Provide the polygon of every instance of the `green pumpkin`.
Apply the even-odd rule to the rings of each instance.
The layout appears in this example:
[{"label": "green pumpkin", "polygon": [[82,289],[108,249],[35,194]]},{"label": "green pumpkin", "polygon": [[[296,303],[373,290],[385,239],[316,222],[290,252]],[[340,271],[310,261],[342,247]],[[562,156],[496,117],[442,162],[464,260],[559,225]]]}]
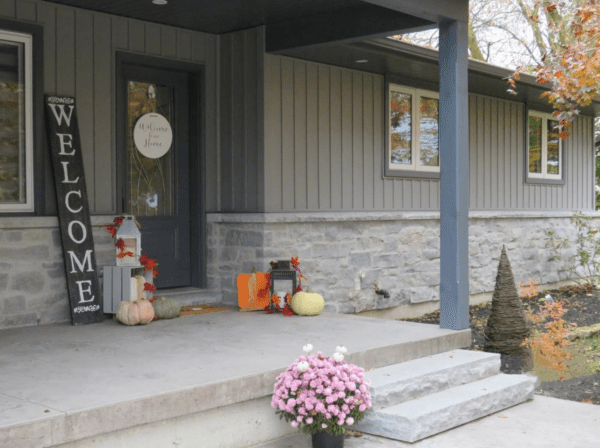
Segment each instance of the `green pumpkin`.
[{"label": "green pumpkin", "polygon": [[177,300],[171,299],[166,299],[163,297],[158,297],[152,304],[156,316],[160,319],[169,319],[174,318],[178,316],[181,309],[181,306]]}]

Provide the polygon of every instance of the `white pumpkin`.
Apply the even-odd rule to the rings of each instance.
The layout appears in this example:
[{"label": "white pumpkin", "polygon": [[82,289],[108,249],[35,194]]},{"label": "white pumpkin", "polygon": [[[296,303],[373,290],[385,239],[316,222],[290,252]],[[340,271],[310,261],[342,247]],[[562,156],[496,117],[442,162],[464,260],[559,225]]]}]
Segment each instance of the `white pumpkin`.
[{"label": "white pumpkin", "polygon": [[121,301],[117,308],[116,319],[125,325],[133,326],[139,324],[145,325],[151,322],[155,316],[154,309],[149,301],[142,299],[138,300],[132,301]]},{"label": "white pumpkin", "polygon": [[299,315],[310,316],[317,315],[324,309],[324,299],[320,294],[307,292],[297,292],[293,297],[291,303],[292,310]]}]

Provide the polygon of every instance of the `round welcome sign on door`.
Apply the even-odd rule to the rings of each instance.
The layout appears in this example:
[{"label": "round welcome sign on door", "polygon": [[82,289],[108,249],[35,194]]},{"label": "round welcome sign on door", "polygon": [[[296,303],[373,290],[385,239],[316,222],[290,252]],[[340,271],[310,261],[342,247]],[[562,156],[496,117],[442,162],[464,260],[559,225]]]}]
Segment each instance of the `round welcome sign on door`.
[{"label": "round welcome sign on door", "polygon": [[135,146],[144,156],[155,159],[161,157],[167,153],[171,147],[173,136],[171,126],[165,117],[156,113],[149,113],[140,117],[135,125],[133,135]]}]

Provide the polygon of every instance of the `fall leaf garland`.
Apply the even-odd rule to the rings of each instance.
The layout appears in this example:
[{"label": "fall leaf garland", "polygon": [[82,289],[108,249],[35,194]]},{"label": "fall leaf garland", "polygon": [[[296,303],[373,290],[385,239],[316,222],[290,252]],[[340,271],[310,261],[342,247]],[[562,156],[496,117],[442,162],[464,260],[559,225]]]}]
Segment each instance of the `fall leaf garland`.
[{"label": "fall leaf garland", "polygon": [[[270,303],[263,309],[268,314],[272,314],[276,311],[289,317],[295,314],[291,307],[291,303],[292,297],[288,292],[283,299],[285,304],[282,308],[280,304],[282,298],[274,294],[272,295]],[[295,271],[299,272],[298,285],[294,292],[295,293],[302,291],[301,280],[308,280],[302,273],[299,267],[299,257],[297,256],[291,258],[291,265]],[[270,263],[271,269],[276,266],[275,261]],[[270,274],[269,277],[269,281],[266,293],[270,288]]]}]

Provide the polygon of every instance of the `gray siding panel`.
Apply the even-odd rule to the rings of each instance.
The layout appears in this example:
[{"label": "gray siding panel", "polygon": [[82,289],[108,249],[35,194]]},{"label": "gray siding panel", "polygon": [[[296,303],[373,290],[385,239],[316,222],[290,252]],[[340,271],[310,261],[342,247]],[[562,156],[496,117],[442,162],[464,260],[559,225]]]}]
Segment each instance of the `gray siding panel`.
[{"label": "gray siding panel", "polygon": [[265,65],[265,85],[269,86],[265,92],[265,123],[269,123],[269,132],[265,132],[265,160],[268,160],[272,171],[265,170],[265,203],[275,205],[277,209],[282,209],[282,176],[274,174],[282,171],[282,116],[281,112],[282,108],[281,77],[281,60],[277,58],[267,58]]},{"label": "gray siding panel", "polygon": [[231,79],[231,84],[225,88],[229,88],[229,98],[231,110],[230,122],[222,121],[231,135],[231,190],[233,211],[245,211],[245,197],[247,181],[247,174],[250,169],[245,169],[245,161],[247,153],[244,139],[247,121],[251,118],[246,115],[245,76],[246,67],[245,63],[244,34],[238,38],[232,36],[231,43],[231,65],[225,79]]},{"label": "gray siding panel", "polygon": [[[307,114],[306,133],[307,156],[306,167],[307,173],[313,173],[309,177],[315,181],[307,183],[307,208],[314,210],[319,209],[319,187],[320,183],[318,149],[319,149],[318,114],[319,109],[318,98],[318,89],[308,89],[306,93],[306,110],[315,111],[318,113]],[[306,74],[307,80],[307,85],[312,86],[318,85],[318,67],[314,65],[308,65]]]},{"label": "gray siding panel", "polygon": [[85,172],[89,206],[92,211],[96,209],[95,156],[94,150],[95,146],[93,129],[94,121],[94,18],[92,13],[78,10],[75,17],[76,21],[75,33],[78,39],[75,43],[75,68],[76,72],[75,93],[78,109],[78,121],[81,127],[91,127],[91,132],[80,132],[81,148]]},{"label": "gray siding panel", "polygon": [[191,59],[191,33],[186,31],[181,30],[177,30],[176,41],[177,39],[177,58],[187,60]]},{"label": "gray siding panel", "polygon": [[144,53],[146,48],[145,39],[145,26],[143,22],[135,21],[129,21],[129,51],[137,52]]},{"label": "gray siding panel", "polygon": [[254,29],[251,34],[246,36],[244,43],[244,65],[245,67],[243,84],[244,90],[244,102],[246,122],[244,137],[244,166],[240,169],[246,173],[246,183],[244,186],[244,199],[243,204],[244,210],[260,210],[258,203],[259,194],[256,187],[261,183],[258,171],[258,148],[264,147],[258,142],[259,136],[259,123],[258,118],[260,114],[258,107],[260,94],[258,88],[258,71],[259,63],[258,34]]},{"label": "gray siding panel", "polygon": [[206,61],[207,44],[207,40],[215,37],[208,35],[200,33],[193,33],[191,37],[191,42],[192,60],[195,62],[201,62]]},{"label": "gray siding panel", "polygon": [[113,48],[121,50],[129,50],[129,22],[127,19],[118,17],[112,17],[112,38]]},{"label": "gray siding panel", "polygon": [[475,146],[477,157],[477,174],[475,179],[476,185],[477,198],[475,208],[478,209],[483,209],[485,206],[485,139],[485,98],[481,97],[477,97],[477,123],[476,127],[477,133],[477,142]]},{"label": "gray siding panel", "polygon": [[[220,171],[222,176],[220,180],[221,201],[219,210],[241,212],[256,212],[263,210],[264,182],[263,162],[264,134],[264,125],[261,117],[263,113],[264,91],[258,82],[263,83],[263,28],[255,28],[224,35],[220,37],[220,130],[221,138]],[[293,183],[290,188],[293,192]]]},{"label": "gray siding panel", "polygon": [[362,167],[364,171],[363,184],[362,188],[363,192],[363,209],[374,209],[374,199],[375,177],[374,166],[375,160],[374,156],[373,139],[374,135],[373,126],[373,77],[366,75],[363,79],[363,87],[362,91],[363,99],[363,112],[362,121],[363,133],[362,137],[363,157]]},{"label": "gray siding panel", "polygon": [[166,57],[175,58],[177,57],[177,33],[176,29],[170,28],[164,28],[162,32],[161,39],[161,48],[162,56]]},{"label": "gray siding panel", "polygon": [[319,193],[319,210],[331,210],[331,159],[330,136],[330,72],[328,67],[321,65],[317,67],[318,73],[318,89],[316,90],[318,102],[318,108],[316,117],[318,132],[318,146],[317,150],[318,156],[318,169],[319,177],[318,181]]},{"label": "gray siding panel", "polygon": [[17,1],[15,0],[5,0],[1,2],[0,3],[0,16],[2,16],[8,18],[15,18],[16,16],[16,12],[17,8],[16,5]]},{"label": "gray siding panel", "polygon": [[343,170],[342,165],[342,108],[341,104],[342,94],[342,86],[341,81],[342,69],[335,67],[330,67],[330,82],[329,86],[330,104],[330,164],[331,192],[331,210],[342,210],[342,174]]},{"label": "gray siding panel", "polygon": [[145,24],[145,50],[147,54],[154,55],[161,55],[162,30],[160,26],[152,24]]},{"label": "gray siding panel", "polygon": [[[469,126],[469,156],[470,178],[474,180],[477,172],[477,151],[473,150],[476,148],[477,128],[474,126]],[[469,205],[470,209],[474,209],[476,206],[477,192],[476,187],[477,183],[471,180],[470,184]],[[477,110],[477,102],[475,97],[471,96],[469,99],[469,122],[474,124]]]},{"label": "gray siding panel", "polygon": [[232,86],[231,74],[232,70],[232,35],[225,35],[221,37],[221,53],[220,62],[221,84],[220,98],[221,112],[222,117],[220,123],[221,127],[220,131],[221,139],[221,182],[222,186],[221,191],[221,206],[224,211],[233,210],[233,172],[231,124],[233,111],[232,106],[231,92]]},{"label": "gray siding panel", "polygon": [[383,79],[379,77],[373,77],[373,89],[371,93],[373,100],[373,119],[371,131],[373,135],[373,178],[374,183],[373,198],[373,208],[377,210],[385,209],[390,200],[392,186],[390,182],[384,183],[382,175],[383,171],[384,155],[383,149],[384,143],[384,138],[381,132],[377,132],[383,128],[383,113],[384,108],[383,95]]},{"label": "gray siding panel", "polygon": [[[220,128],[220,105],[218,101],[218,93],[220,90],[220,84],[217,70],[219,54],[218,48],[220,39],[216,36],[208,36],[205,42],[206,46],[206,65],[207,69],[205,73],[205,108],[204,112],[205,134],[205,156],[204,160],[205,164],[204,175],[205,173],[206,197],[206,212],[214,212],[220,210],[219,206],[220,202],[220,155],[221,153],[219,132]],[[197,35],[193,34],[190,41]]]},{"label": "gray siding panel", "polygon": [[94,212],[99,214],[110,213],[116,209],[115,160],[115,156],[112,145],[114,104],[111,80],[114,76],[113,62],[113,54],[111,38],[111,21],[109,16],[103,15],[95,15],[93,28],[94,34],[94,45],[93,49],[94,61],[94,124],[93,128],[95,146],[94,150],[95,158],[93,167],[85,167],[87,171],[95,170],[95,205]]},{"label": "gray siding panel", "polygon": [[342,70],[342,100],[341,104],[342,142],[342,161],[341,165],[342,173],[342,210],[353,210],[353,154],[352,150],[353,138],[353,103],[353,72],[346,70]]},{"label": "gray siding panel", "polygon": [[[266,195],[266,211],[367,210],[439,210],[439,179],[383,178],[382,173],[386,120],[384,114],[385,97],[383,76],[266,54],[265,67],[270,71],[265,84],[268,113],[265,128],[268,137],[266,144],[265,172],[269,174],[268,185],[282,185],[283,198],[271,192]],[[566,185],[525,184],[526,121],[524,104],[473,94],[469,100],[469,119],[470,207],[474,210],[531,210],[589,209],[593,208],[592,169],[586,164],[593,163],[592,124],[590,117],[580,117],[574,125],[573,136],[566,145]]]},{"label": "gray siding panel", "polygon": [[307,177],[309,174],[307,171],[307,111],[306,113],[307,105],[306,65],[299,61],[293,63],[293,115],[294,119],[293,132],[293,159],[294,173],[292,186],[294,187],[294,204],[288,204],[296,209],[305,210],[307,207]]},{"label": "gray siding panel", "polygon": [[[79,127],[90,209],[95,214],[116,213],[115,145],[114,129],[115,103],[115,53],[119,50],[167,56],[206,64],[206,108],[210,111],[217,110],[216,75],[216,37],[199,33],[123,18],[35,0],[0,0],[0,17],[40,23],[44,29],[44,94],[74,95],[77,101]],[[205,152],[213,154],[218,151],[215,124],[217,120],[215,114],[211,112],[205,116]],[[215,189],[207,187],[207,211],[218,211]],[[46,200],[51,205],[53,187],[49,159],[47,169]],[[206,168],[211,174],[217,171],[213,159],[207,158],[212,164]],[[207,61],[206,43],[211,41],[211,59]],[[49,205],[48,213],[54,211]]]},{"label": "gray siding panel", "polygon": [[61,50],[57,52],[57,58],[56,62],[61,71],[61,75],[57,79],[57,95],[64,95],[73,96],[75,92],[75,12],[72,10],[68,10],[57,16],[56,25],[57,29],[56,36],[56,46]]},{"label": "gray siding panel", "polygon": [[19,20],[34,22],[37,20],[37,7],[36,3],[29,1],[19,1],[16,5],[16,18]]},{"label": "gray siding panel", "polygon": [[287,110],[289,107],[294,105],[294,80],[293,61],[285,59],[281,65],[281,88],[282,108],[286,111],[282,113],[281,136],[281,167],[274,166],[273,170],[265,169],[265,172],[271,175],[277,176],[277,168],[281,176],[282,194],[282,202],[279,207],[284,210],[293,210],[295,207],[295,199],[294,188],[295,184],[294,129],[294,116],[292,111]]},{"label": "gray siding panel", "polygon": [[364,127],[363,114],[364,110],[363,105],[363,78],[362,74],[358,72],[354,72],[352,78],[353,83],[352,100],[352,166],[353,202],[352,209],[364,209],[364,175],[363,171],[364,165],[364,158],[363,125]]}]

